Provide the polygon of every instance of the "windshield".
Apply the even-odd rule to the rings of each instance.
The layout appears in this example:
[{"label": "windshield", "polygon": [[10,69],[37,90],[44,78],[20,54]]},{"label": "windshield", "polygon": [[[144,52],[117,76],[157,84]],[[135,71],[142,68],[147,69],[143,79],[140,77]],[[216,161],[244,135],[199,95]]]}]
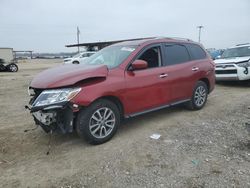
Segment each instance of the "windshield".
[{"label": "windshield", "polygon": [[79,53],[75,55],[71,58],[79,58],[81,54]]},{"label": "windshield", "polygon": [[115,67],[119,65],[135,50],[136,46],[111,46],[103,49],[86,59],[84,60],[84,64],[92,65],[96,65],[100,64],[107,65],[108,68],[110,69]]},{"label": "windshield", "polygon": [[221,57],[223,58],[227,58],[238,57],[250,56],[250,46],[246,46],[248,47],[242,47],[227,49],[225,50]]}]

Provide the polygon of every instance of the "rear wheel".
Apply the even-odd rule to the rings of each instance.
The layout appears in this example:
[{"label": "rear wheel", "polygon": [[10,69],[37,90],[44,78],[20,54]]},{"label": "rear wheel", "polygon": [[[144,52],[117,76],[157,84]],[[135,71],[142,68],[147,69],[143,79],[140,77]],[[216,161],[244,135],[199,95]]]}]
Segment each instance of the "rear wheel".
[{"label": "rear wheel", "polygon": [[16,64],[12,63],[7,66],[8,71],[13,72],[17,72],[18,70],[18,66]]},{"label": "rear wheel", "polygon": [[208,94],[208,88],[205,82],[201,81],[198,81],[196,84],[196,85],[193,92],[192,99],[188,102],[187,107],[192,110],[198,110],[202,108],[203,108],[206,103]]},{"label": "rear wheel", "polygon": [[118,107],[112,102],[108,100],[104,99],[100,99],[92,104],[88,107],[87,108],[80,111],[77,117],[76,125],[76,129],[79,136],[85,138],[89,143],[94,144],[101,144],[109,140],[113,137],[117,130],[120,124],[120,115]]}]

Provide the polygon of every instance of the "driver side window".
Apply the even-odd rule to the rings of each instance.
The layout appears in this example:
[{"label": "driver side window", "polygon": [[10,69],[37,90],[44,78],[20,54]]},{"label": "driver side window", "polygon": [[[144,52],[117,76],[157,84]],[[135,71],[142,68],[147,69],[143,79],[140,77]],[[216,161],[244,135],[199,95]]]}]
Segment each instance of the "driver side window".
[{"label": "driver side window", "polygon": [[141,60],[143,60],[147,62],[148,64],[148,68],[160,67],[161,65],[161,58],[160,47],[153,47],[148,49],[140,55],[138,59]]}]

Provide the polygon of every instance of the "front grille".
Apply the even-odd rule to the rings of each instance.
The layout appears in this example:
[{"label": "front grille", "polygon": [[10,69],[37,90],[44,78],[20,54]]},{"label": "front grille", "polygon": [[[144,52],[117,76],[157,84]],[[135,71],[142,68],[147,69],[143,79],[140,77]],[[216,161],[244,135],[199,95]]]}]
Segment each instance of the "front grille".
[{"label": "front grille", "polygon": [[234,68],[236,66],[232,65],[226,65],[222,64],[220,65],[216,65],[216,68]]},{"label": "front grille", "polygon": [[216,70],[215,73],[218,74],[237,74],[237,70]]}]

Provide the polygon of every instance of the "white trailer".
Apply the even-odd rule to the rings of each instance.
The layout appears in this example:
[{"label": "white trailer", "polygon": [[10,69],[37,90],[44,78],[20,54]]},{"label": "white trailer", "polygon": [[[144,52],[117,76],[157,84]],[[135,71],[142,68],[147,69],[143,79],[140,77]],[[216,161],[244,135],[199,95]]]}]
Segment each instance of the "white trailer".
[{"label": "white trailer", "polygon": [[14,58],[13,52],[13,48],[0,48],[0,59],[2,59],[6,62],[8,63],[12,61]]}]

